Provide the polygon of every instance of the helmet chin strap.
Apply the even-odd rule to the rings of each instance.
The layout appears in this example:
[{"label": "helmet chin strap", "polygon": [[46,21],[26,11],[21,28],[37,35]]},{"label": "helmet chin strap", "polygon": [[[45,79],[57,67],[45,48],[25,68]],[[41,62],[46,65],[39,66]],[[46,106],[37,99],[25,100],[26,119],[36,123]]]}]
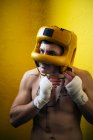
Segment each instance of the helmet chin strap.
[{"label": "helmet chin strap", "polygon": [[45,76],[50,77],[51,76],[56,77],[60,79],[64,79],[65,78],[63,74],[64,71],[69,70],[67,71],[72,71],[72,68],[70,67],[65,66],[63,67],[60,66],[60,73],[59,74],[55,74],[43,73],[39,70],[39,67],[38,62],[35,61],[37,68],[37,69],[41,75],[41,76]]},{"label": "helmet chin strap", "polygon": [[37,68],[37,69],[41,75],[42,76],[47,76],[48,78],[54,76],[52,77],[56,77],[60,79],[64,79],[64,75],[62,73],[56,74],[54,74],[50,73],[52,74],[46,73],[42,73],[38,67]]},{"label": "helmet chin strap", "polygon": [[[56,77],[60,79],[64,79],[65,78],[63,74],[63,73],[56,74],[52,74],[51,72],[51,74],[45,73],[40,72],[39,68],[37,66],[37,69],[41,75],[42,76],[47,76],[48,78],[51,77]],[[67,70],[72,71],[72,68],[68,67],[65,67],[64,70],[65,72]]]}]

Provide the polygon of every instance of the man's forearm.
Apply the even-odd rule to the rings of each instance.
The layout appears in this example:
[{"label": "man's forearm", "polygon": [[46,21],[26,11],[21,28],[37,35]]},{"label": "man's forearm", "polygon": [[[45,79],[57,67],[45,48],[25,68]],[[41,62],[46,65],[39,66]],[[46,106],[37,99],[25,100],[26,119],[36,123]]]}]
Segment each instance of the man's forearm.
[{"label": "man's forearm", "polygon": [[79,109],[84,117],[89,123],[93,124],[93,101],[92,103],[89,99],[86,104],[79,106],[78,105]]},{"label": "man's forearm", "polygon": [[28,121],[35,117],[35,115],[39,112],[39,108],[38,110],[33,104],[33,101],[25,105],[19,105],[12,108],[11,107],[10,114],[10,121],[13,126],[16,127],[21,126],[19,125],[23,124]]}]

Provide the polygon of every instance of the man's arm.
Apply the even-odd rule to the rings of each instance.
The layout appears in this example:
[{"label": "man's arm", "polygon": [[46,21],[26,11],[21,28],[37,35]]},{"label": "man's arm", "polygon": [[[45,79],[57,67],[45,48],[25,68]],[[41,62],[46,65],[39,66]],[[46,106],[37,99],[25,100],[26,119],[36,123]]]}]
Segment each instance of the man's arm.
[{"label": "man's arm", "polygon": [[91,76],[88,72],[84,71],[80,71],[82,70],[78,71],[80,73],[76,73],[79,75],[77,76],[76,77],[73,73],[69,72],[65,73],[66,81],[66,88],[68,93],[71,97],[72,99],[77,105],[82,114],[86,119],[86,120],[92,124],[93,124],[93,80]]},{"label": "man's arm", "polygon": [[[20,84],[19,91],[19,92],[15,100],[14,101],[12,106],[10,110],[10,120],[11,124],[15,127],[17,127],[22,124],[28,121],[34,117],[38,112],[39,110],[33,106],[33,104],[31,94],[32,90],[31,85],[33,85],[33,81],[34,81],[36,76],[31,76],[31,75],[29,76],[28,72],[26,72],[23,77]],[[32,77],[32,81],[31,79]]]},{"label": "man's arm", "polygon": [[93,80],[91,76],[88,72],[85,71],[83,74],[82,81],[83,79],[83,83],[85,86],[84,87],[84,91],[88,97],[88,101],[83,105],[82,106],[78,106],[81,112],[85,118],[89,123],[93,124]]}]

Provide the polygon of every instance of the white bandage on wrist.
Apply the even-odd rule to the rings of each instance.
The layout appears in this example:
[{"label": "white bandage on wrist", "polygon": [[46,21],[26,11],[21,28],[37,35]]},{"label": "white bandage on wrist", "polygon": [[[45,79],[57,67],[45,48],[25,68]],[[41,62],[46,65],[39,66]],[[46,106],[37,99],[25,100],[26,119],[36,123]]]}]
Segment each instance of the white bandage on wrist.
[{"label": "white bandage on wrist", "polygon": [[50,96],[51,96],[52,84],[48,79],[46,76],[45,77],[41,79],[40,84],[40,91],[39,95],[35,98],[33,102],[34,103],[34,107],[35,106],[39,109],[41,109],[45,104],[49,102]]},{"label": "white bandage on wrist", "polygon": [[74,102],[78,105],[83,105],[88,101],[88,97],[84,91],[82,89],[82,80],[77,76],[75,76],[72,81],[65,86],[66,89],[68,93],[71,97]]},{"label": "white bandage on wrist", "polygon": [[33,102],[35,107],[39,109],[40,109],[48,102],[42,99],[44,98],[42,98],[38,95],[34,100]]}]

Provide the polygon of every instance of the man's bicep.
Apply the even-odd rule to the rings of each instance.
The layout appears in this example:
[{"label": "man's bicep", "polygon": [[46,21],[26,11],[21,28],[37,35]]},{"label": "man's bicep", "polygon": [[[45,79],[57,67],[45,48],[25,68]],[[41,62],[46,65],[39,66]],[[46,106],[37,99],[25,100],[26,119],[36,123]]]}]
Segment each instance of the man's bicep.
[{"label": "man's bicep", "polygon": [[28,81],[27,81],[23,79],[22,78],[19,89],[18,94],[15,99],[12,106],[13,107],[20,105],[24,105],[30,102],[31,100],[31,88],[28,83]]},{"label": "man's bicep", "polygon": [[90,98],[93,103],[93,79],[89,73],[87,73],[84,80],[85,86],[85,91],[89,98],[89,100]]},{"label": "man's bicep", "polygon": [[31,97],[30,92],[26,91],[20,91],[16,98],[15,99],[13,104],[12,107],[20,105],[24,105],[30,102],[31,101]]}]

